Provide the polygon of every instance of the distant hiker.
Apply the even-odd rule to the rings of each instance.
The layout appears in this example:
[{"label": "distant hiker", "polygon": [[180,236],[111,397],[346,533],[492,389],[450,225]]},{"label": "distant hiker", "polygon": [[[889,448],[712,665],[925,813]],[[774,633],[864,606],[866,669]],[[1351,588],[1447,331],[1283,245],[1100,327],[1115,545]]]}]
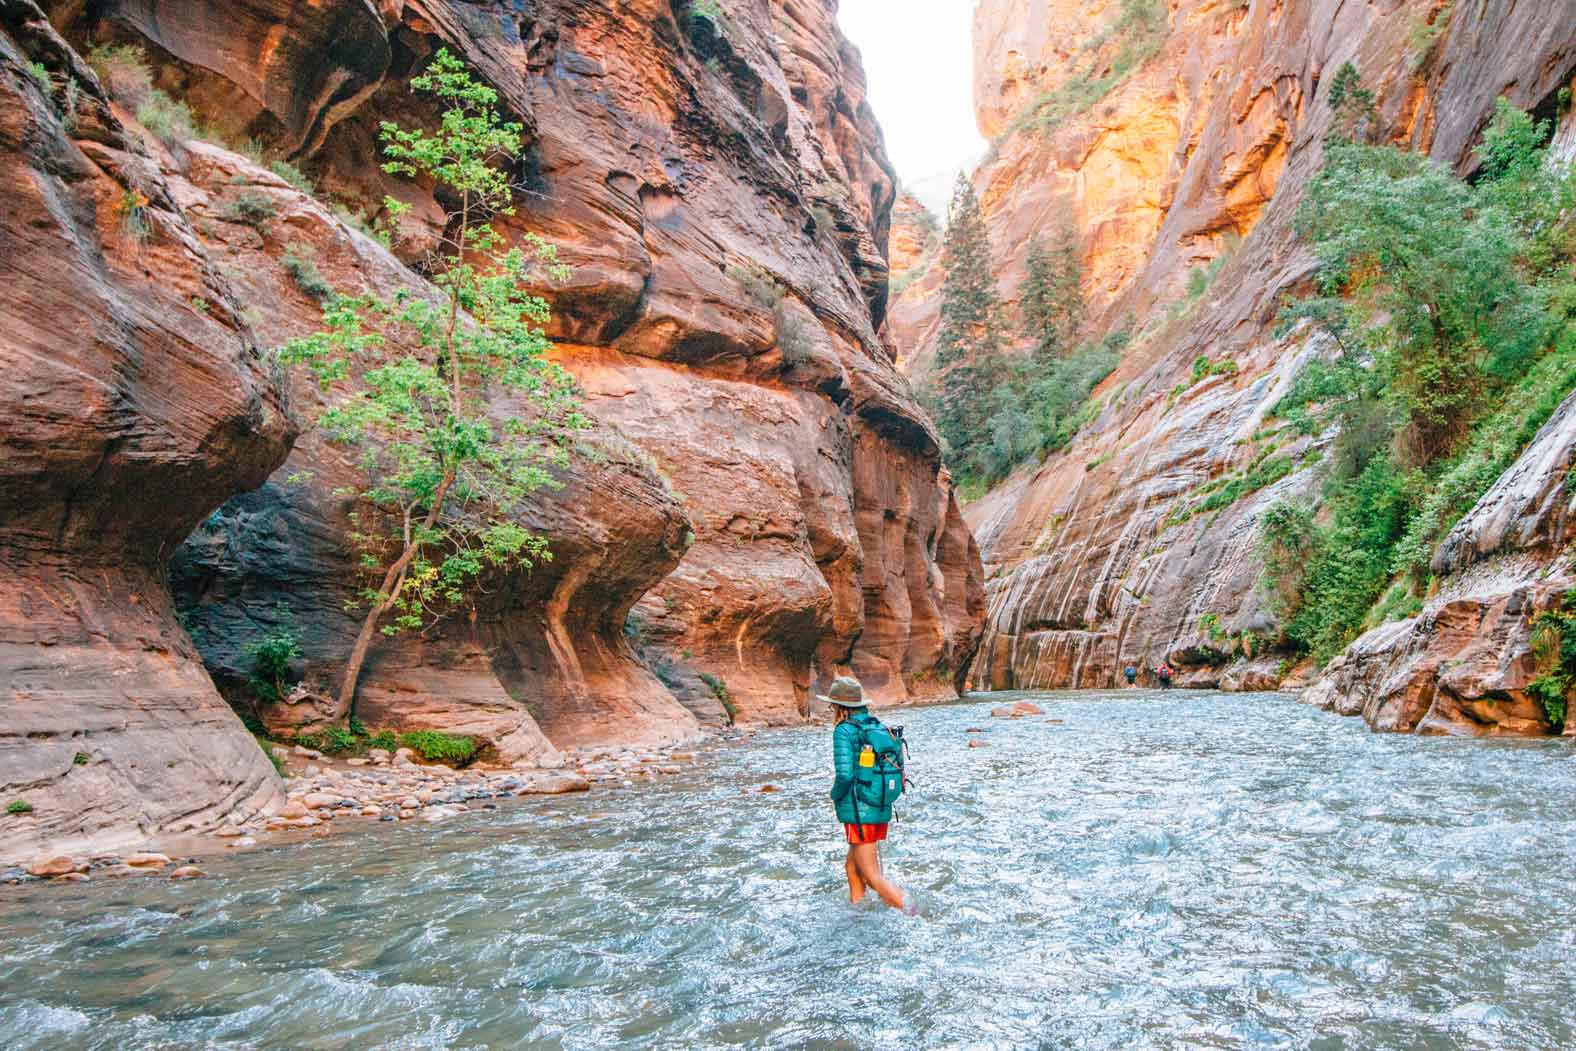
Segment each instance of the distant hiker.
[{"label": "distant hiker", "polygon": [[1170,689],[1172,685],[1173,671],[1166,663],[1162,663],[1156,670],[1156,675],[1162,690]]},{"label": "distant hiker", "polygon": [[889,729],[868,712],[860,683],[852,677],[839,677],[819,699],[831,705],[834,713],[834,783],[830,793],[849,844],[845,865],[851,903],[859,903],[871,888],[891,907],[913,911],[902,890],[884,877],[876,845],[886,838],[893,804],[903,791],[905,759],[901,728]]},{"label": "distant hiker", "polygon": [[1135,685],[1138,672],[1137,668],[1133,664],[1129,664],[1123,669],[1123,674],[1129,687]]}]

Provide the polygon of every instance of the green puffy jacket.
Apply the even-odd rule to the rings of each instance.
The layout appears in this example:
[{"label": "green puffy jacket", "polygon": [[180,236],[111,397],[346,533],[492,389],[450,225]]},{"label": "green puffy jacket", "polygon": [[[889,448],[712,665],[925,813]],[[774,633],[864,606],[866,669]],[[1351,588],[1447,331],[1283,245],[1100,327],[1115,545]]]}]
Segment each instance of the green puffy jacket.
[{"label": "green puffy jacket", "polygon": [[869,724],[878,724],[879,720],[865,712],[857,711],[846,720],[836,725],[833,736],[833,754],[835,778],[830,794],[834,803],[838,820],[846,824],[876,824],[890,822],[892,815],[892,806],[878,807],[859,801],[856,797],[857,757],[863,735],[862,726]]}]

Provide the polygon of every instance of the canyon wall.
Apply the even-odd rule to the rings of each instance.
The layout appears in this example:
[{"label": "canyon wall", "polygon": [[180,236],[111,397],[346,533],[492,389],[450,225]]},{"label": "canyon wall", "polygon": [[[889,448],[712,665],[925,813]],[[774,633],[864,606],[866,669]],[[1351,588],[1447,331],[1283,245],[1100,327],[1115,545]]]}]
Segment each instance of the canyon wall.
[{"label": "canyon wall", "polygon": [[[1130,337],[1121,365],[1095,392],[1098,414],[1066,448],[1018,472],[964,512],[980,541],[986,564],[989,622],[972,680],[978,688],[1109,686],[1128,661],[1148,669],[1169,660],[1185,684],[1264,689],[1286,682],[1290,664],[1258,643],[1279,633],[1257,586],[1257,515],[1278,500],[1317,492],[1309,439],[1273,438],[1261,424],[1320,341],[1301,332],[1277,339],[1274,322],[1282,295],[1305,284],[1314,262],[1293,236],[1291,217],[1322,157],[1333,72],[1350,60],[1377,95],[1382,136],[1464,170],[1496,98],[1548,112],[1576,70],[1576,5],[1564,0],[1519,5],[1386,2],[1354,5],[1331,0],[1170,3],[1158,38],[1143,35],[1142,3],[1074,4],[1047,0],[983,0],[976,9],[976,105],[980,128],[997,142],[975,177],[1005,299],[1016,300],[1028,238],[1069,219],[1080,234],[1084,283],[1093,336],[1124,329]],[[939,278],[921,276],[896,297],[891,316],[915,322],[895,331],[905,363],[925,360]],[[1296,466],[1271,484],[1228,501],[1210,497],[1239,483],[1271,447]],[[1441,710],[1439,720],[1475,733],[1470,718]],[[1452,601],[1447,588],[1423,616]],[[1198,357],[1220,369],[1194,372]],[[1025,119],[1035,103],[1046,120]]]},{"label": "canyon wall", "polygon": [[[972,656],[985,615],[978,550],[953,499],[934,430],[893,363],[886,330],[888,220],[895,190],[855,53],[835,28],[835,3],[736,2],[715,18],[660,0],[519,4],[451,0],[232,5],[198,0],[115,0],[91,5],[4,0],[5,141],[4,265],[16,290],[0,311],[0,354],[22,380],[8,389],[0,564],[10,583],[0,609],[0,792],[37,802],[33,813],[7,818],[6,858],[79,831],[82,845],[104,845],[276,804],[279,782],[229,706],[254,712],[252,644],[281,626],[301,636],[303,690],[255,713],[275,730],[316,724],[358,623],[345,604],[363,585],[346,541],[351,453],[290,421],[309,418],[319,393],[270,364],[266,351],[318,323],[312,273],[339,290],[436,294],[421,273],[443,225],[430,189],[384,175],[375,164],[378,122],[429,123],[437,116],[407,85],[437,48],[448,46],[492,85],[527,135],[507,237],[537,233],[556,244],[572,276],[549,288],[555,356],[579,381],[595,428],[523,523],[550,541],[552,561],[488,585],[474,608],[415,634],[378,642],[361,679],[356,712],[367,726],[472,733],[493,761],[551,764],[568,745],[670,741],[694,735],[700,722],[800,720],[833,675],[854,672],[880,703],[950,695]],[[137,128],[135,100],[106,92],[82,57],[105,43],[142,47],[156,87],[190,106],[206,142]],[[386,192],[413,206],[391,248],[365,233]],[[260,157],[290,161],[314,182],[284,179]],[[148,237],[127,238],[128,216],[151,223]]]},{"label": "canyon wall", "polygon": [[[46,839],[68,850],[114,845],[147,833],[204,826],[231,812],[252,813],[281,801],[280,784],[262,752],[215,690],[175,613],[165,578],[170,556],[193,526],[237,491],[258,486],[283,460],[296,431],[287,415],[282,380],[239,315],[241,296],[206,253],[155,160],[107,104],[92,74],[31,3],[0,4],[0,271],[6,293],[0,302],[0,643],[0,796],[8,810],[0,837],[0,862],[24,856]],[[69,124],[35,67],[80,88]],[[195,296],[215,306],[201,315],[187,305]]]}]

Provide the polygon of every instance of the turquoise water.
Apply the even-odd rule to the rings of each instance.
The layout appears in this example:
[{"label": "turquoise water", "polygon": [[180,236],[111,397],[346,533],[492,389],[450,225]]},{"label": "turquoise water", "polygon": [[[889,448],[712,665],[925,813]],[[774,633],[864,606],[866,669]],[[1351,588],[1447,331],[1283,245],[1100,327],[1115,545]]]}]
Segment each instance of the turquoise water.
[{"label": "turquoise water", "polygon": [[[921,918],[845,904],[839,834],[824,798],[831,745],[827,728],[764,733],[751,743],[708,751],[694,771],[647,788],[541,800],[434,825],[407,825],[204,863],[216,878],[182,883],[153,879],[0,888],[0,1048],[345,1048],[1076,1047],[1549,1048],[1576,1043],[1570,1010],[1576,987],[1576,822],[1569,803],[1576,761],[1567,742],[1484,742],[1384,736],[1274,695],[1035,694],[1054,719],[992,720],[978,703],[895,713],[911,738],[918,783],[887,845],[888,870],[919,895]],[[968,749],[967,726],[986,727],[989,748]]]}]

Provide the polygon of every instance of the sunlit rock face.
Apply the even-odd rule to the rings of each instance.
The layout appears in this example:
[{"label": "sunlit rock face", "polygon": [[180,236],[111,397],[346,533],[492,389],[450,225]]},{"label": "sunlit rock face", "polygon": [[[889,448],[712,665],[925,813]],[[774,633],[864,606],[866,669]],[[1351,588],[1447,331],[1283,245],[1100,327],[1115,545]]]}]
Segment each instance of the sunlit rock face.
[{"label": "sunlit rock face", "polygon": [[[236,492],[257,487],[283,461],[295,432],[285,413],[284,390],[240,315],[238,289],[206,253],[158,165],[97,92],[92,74],[30,2],[0,6],[0,271],[6,294],[0,298],[0,619],[0,800],[26,803],[32,811],[5,817],[0,863],[27,857],[46,841],[65,850],[105,850],[150,833],[201,828],[232,812],[254,813],[281,800],[279,780],[257,745],[216,691],[175,612],[164,580],[170,555],[194,525]],[[29,71],[38,63],[57,85],[79,84],[76,114],[68,124],[56,99]],[[212,305],[203,313],[189,306],[196,297]]]},{"label": "sunlit rock face", "polygon": [[899,355],[898,365],[907,376],[922,376],[931,362],[939,319],[942,241],[945,219],[931,214],[917,199],[906,193],[900,195],[892,215],[891,250],[892,294],[889,306],[888,325]]},{"label": "sunlit rock face", "polygon": [[[356,713],[369,726],[438,728],[479,737],[492,759],[555,762],[559,747],[596,742],[660,742],[691,736],[703,720],[797,721],[833,675],[853,671],[880,702],[948,695],[975,648],[984,614],[978,551],[955,504],[934,433],[885,344],[888,223],[895,189],[855,53],[837,31],[829,4],[732,4],[723,20],[692,19],[685,4],[407,2],[231,5],[201,0],[116,0],[102,5],[54,4],[51,14],[71,42],[126,41],[146,47],[158,83],[232,144],[255,138],[314,177],[317,201],[232,151],[201,144],[154,151],[202,250],[231,276],[242,330],[262,348],[311,330],[319,307],[283,269],[286,253],[307,254],[335,287],[430,292],[418,269],[440,235],[442,210],[425,189],[384,176],[376,167],[379,122],[426,123],[435,115],[407,84],[438,47],[450,47],[494,87],[525,131],[518,214],[503,222],[511,238],[534,232],[557,244],[573,276],[550,289],[557,359],[577,376],[597,425],[580,457],[527,518],[551,542],[553,561],[491,587],[476,609],[416,635],[378,642],[363,674]],[[253,640],[287,621],[301,634],[308,692],[330,693],[357,626],[344,604],[363,586],[343,537],[351,508],[335,491],[354,476],[345,454],[308,432],[282,467],[283,445],[251,482],[268,482],[201,521],[177,560],[175,582],[186,622],[224,693],[246,711]],[[351,228],[329,205],[372,211],[388,192],[413,205],[392,253]],[[268,196],[277,214],[262,224],[231,221],[235,198],[243,190]],[[279,729],[312,722],[311,699],[257,713]],[[292,381],[296,409],[306,415],[318,395]]]},{"label": "sunlit rock face", "polygon": [[[1254,436],[1302,361],[1322,348],[1302,335],[1272,336],[1282,295],[1309,278],[1313,262],[1294,240],[1290,219],[1319,160],[1329,121],[1328,82],[1343,62],[1352,61],[1378,96],[1383,135],[1463,170],[1498,95],[1525,108],[1550,102],[1576,66],[1576,26],[1568,3],[1552,1],[1504,9],[1458,8],[1425,54],[1414,53],[1409,27],[1436,14],[1437,4],[1348,5],[1334,1],[1171,4],[1155,53],[1094,102],[1042,131],[1012,129],[1027,100],[1068,87],[1077,72],[1098,77],[1111,72],[1119,6],[985,0],[976,8],[976,108],[981,129],[999,140],[975,174],[1005,300],[1016,300],[1028,238],[1067,217],[1079,233],[1092,336],[1127,328],[1133,338],[1117,371],[1097,389],[1098,415],[1067,448],[1025,468],[964,510],[985,555],[990,616],[972,681],[978,686],[1105,686],[1130,662],[1146,669],[1169,660],[1184,683],[1260,689],[1281,682],[1288,668],[1256,641],[1275,634],[1275,620],[1257,588],[1257,517],[1275,501],[1315,491],[1315,473],[1305,466],[1225,507],[1192,514],[1206,487],[1245,469],[1263,450]],[[893,333],[902,361],[924,363],[933,340],[937,280],[910,284],[892,304]],[[1203,293],[1188,294],[1189,272],[1223,255],[1228,257]],[[1233,362],[1239,371],[1194,381],[1191,364],[1200,356]],[[1276,452],[1302,460],[1311,450],[1294,442]]]}]

